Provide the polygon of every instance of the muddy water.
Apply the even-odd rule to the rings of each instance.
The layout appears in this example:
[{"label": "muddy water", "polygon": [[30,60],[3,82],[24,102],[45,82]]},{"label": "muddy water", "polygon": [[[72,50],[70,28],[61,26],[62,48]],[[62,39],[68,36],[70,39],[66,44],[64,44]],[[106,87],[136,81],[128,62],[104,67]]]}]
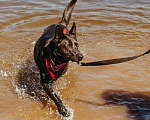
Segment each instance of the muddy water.
[{"label": "muddy water", "polygon": [[[62,13],[69,0],[25,0],[0,0],[0,120],[56,120],[65,119],[58,115],[57,109],[51,100],[48,99],[43,90],[39,82],[39,73],[33,59],[33,50],[35,43],[47,26],[51,24],[57,23],[61,20]],[[91,61],[130,56],[140,54],[146,51],[150,48],[150,0],[112,0],[79,0],[74,10],[70,24],[74,21],[76,21],[77,27],[77,32],[80,49],[85,56],[83,61]],[[130,120],[126,112],[128,107],[122,106],[114,106],[116,105],[103,106],[104,100],[101,96],[106,90],[122,90],[130,92],[150,92],[150,56],[146,55],[133,61],[116,65],[97,67],[80,67],[76,64],[71,62],[67,73],[56,82],[55,89],[68,109],[71,115],[68,119],[73,120]]]}]

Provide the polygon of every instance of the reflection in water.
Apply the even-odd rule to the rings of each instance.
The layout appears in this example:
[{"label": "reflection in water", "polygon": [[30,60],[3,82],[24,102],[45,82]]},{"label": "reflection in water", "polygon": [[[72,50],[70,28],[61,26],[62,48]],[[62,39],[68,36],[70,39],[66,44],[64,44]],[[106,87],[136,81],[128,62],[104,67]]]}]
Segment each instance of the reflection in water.
[{"label": "reflection in water", "polygon": [[29,58],[25,61],[26,62],[22,64],[20,69],[17,75],[17,81],[18,79],[17,84],[18,88],[20,88],[22,92],[23,92],[33,98],[42,102],[44,106],[46,106],[48,101],[48,97],[42,87],[40,83],[39,72],[38,73],[37,68],[33,59]]},{"label": "reflection in water", "polygon": [[87,104],[92,105],[97,107],[98,106],[103,106],[103,104],[98,103],[85,100],[78,99],[74,99],[75,101]]},{"label": "reflection in water", "polygon": [[[39,101],[43,104],[43,108],[47,107],[51,109],[49,110],[53,110],[53,111],[50,111],[50,114],[54,113],[52,112],[55,111],[56,111],[56,115],[58,112],[57,113],[57,109],[56,105],[52,102],[50,101],[49,97],[44,90],[41,84],[40,83],[40,77],[37,66],[36,65],[34,60],[32,59],[34,58],[29,57],[27,60],[22,63],[22,65],[20,65],[20,69],[17,75],[17,84],[16,86],[18,91],[17,91],[21,96],[29,98],[30,97],[32,99]],[[72,109],[67,106],[68,111],[69,109],[70,115],[68,118],[63,118],[61,115],[60,117],[64,119],[72,120],[73,118],[73,114],[74,114]],[[58,89],[57,88],[54,83],[54,89]],[[58,117],[59,115],[59,114],[57,115]]]},{"label": "reflection in water", "polygon": [[[57,112],[50,106],[54,102],[49,102],[48,98],[39,82],[39,73],[33,59],[24,60],[29,56],[33,56],[33,46],[42,33],[45,28],[50,25],[59,22],[62,16],[62,12],[70,0],[25,0],[27,1],[19,0],[1,0],[0,3],[0,68],[0,118],[8,120],[36,120],[40,119],[49,120],[60,120],[56,118]],[[74,20],[77,25],[78,42],[79,42],[80,49],[85,56],[83,61],[94,61],[115,58],[124,57],[141,53],[149,49],[150,39],[150,18],[149,20],[150,12],[150,4],[149,0],[82,0],[78,0],[74,10],[70,23],[70,26]],[[129,120],[129,118],[124,115],[124,107],[120,107],[109,109],[105,106],[101,106],[102,99],[97,99],[101,91],[107,91],[108,89],[118,89],[134,91],[145,91],[149,90],[150,82],[149,83],[150,73],[150,64],[149,55],[146,56],[131,62],[115,65],[99,67],[77,67],[77,65],[72,63],[69,67],[71,71],[57,81],[58,91],[62,98],[70,98],[62,102],[72,108],[75,116],[72,120]],[[13,87],[16,88],[17,93],[19,93],[20,97],[15,95]],[[51,107],[54,112],[56,114],[50,114]],[[35,101],[27,100],[31,97]],[[47,107],[41,110],[41,105],[43,108],[43,105]],[[23,97],[28,99],[19,99]]]},{"label": "reflection in water", "polygon": [[[29,97],[35,100],[39,101],[43,104],[43,108],[47,107],[57,112],[57,108],[55,104],[50,102],[49,96],[47,95],[42,86],[40,83],[40,78],[38,70],[34,60],[33,60],[30,56],[27,60],[22,63],[22,65],[20,65],[20,69],[17,75],[17,86],[16,86],[18,91],[17,91],[21,96],[29,98]],[[74,115],[73,111],[68,105],[67,108],[69,110],[70,114],[71,115],[67,118],[61,116],[60,115],[61,119],[72,120]],[[51,110],[50,114],[53,113]],[[56,89],[55,87],[54,89]],[[58,114],[57,116],[59,116]]]},{"label": "reflection in water", "polygon": [[127,106],[129,110],[128,111],[128,115],[130,118],[134,118],[136,120],[150,120],[150,94],[148,94],[140,92],[134,92],[136,93],[131,92],[115,90],[109,90],[111,91],[107,91],[102,94],[102,99],[103,97],[106,101],[106,105],[112,104],[117,105],[123,105]]}]

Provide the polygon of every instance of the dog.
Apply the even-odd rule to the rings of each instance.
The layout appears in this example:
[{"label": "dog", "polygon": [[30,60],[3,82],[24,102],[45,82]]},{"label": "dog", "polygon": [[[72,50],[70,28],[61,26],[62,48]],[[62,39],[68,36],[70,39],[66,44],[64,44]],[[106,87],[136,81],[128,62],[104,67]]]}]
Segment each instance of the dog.
[{"label": "dog", "polygon": [[34,57],[36,64],[38,67],[40,71],[40,82],[49,97],[53,100],[56,105],[58,109],[59,113],[65,117],[66,117],[70,116],[66,108],[63,104],[61,100],[54,91],[52,87],[53,82],[55,81],[65,73],[68,67],[69,60],[70,61],[79,63],[83,58],[82,54],[79,50],[76,34],[76,25],[74,21],[70,31],[68,31],[67,27],[69,23],[71,16],[72,12],[77,1],[78,0],[71,0],[69,4],[66,7],[63,13],[62,19],[61,20],[58,24],[54,24],[47,27],[42,35],[38,40],[35,45],[34,50]]}]

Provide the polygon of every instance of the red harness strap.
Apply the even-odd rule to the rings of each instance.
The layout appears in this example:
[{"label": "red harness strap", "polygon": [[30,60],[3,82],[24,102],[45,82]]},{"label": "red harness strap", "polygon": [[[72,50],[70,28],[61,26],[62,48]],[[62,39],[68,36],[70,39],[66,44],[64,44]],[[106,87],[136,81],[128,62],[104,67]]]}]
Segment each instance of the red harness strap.
[{"label": "red harness strap", "polygon": [[46,63],[46,67],[49,72],[52,79],[58,78],[63,72],[66,67],[67,67],[68,63],[68,62],[63,63],[59,65],[54,62],[51,57],[49,58],[46,57],[45,59]]},{"label": "red harness strap", "polygon": [[45,58],[47,70],[48,70],[52,79],[55,79],[55,77],[53,73],[51,72],[50,59]]}]

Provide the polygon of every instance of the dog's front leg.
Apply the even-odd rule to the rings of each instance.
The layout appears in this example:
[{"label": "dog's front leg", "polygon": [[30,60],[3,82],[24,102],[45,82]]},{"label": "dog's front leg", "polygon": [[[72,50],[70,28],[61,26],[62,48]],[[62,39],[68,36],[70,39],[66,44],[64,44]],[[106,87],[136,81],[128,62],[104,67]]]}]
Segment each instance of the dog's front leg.
[{"label": "dog's front leg", "polygon": [[43,83],[41,80],[41,83],[44,89],[50,98],[53,100],[57,107],[60,114],[61,114],[65,117],[68,117],[69,115],[68,111],[67,110],[63,104],[61,100],[56,94],[52,88],[52,84]]}]

